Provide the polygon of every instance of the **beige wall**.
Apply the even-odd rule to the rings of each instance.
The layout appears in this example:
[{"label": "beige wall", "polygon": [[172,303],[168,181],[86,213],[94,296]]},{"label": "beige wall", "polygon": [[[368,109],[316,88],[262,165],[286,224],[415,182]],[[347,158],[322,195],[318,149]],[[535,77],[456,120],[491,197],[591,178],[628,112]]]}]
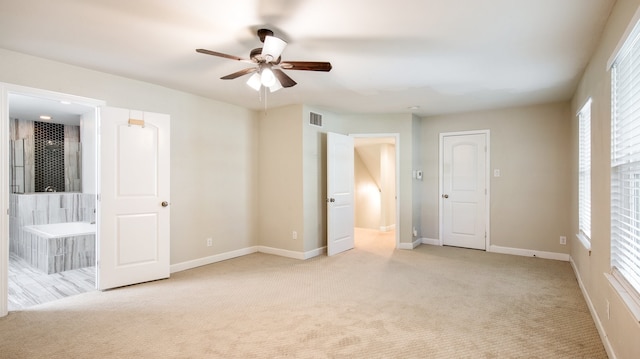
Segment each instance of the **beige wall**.
[{"label": "beige wall", "polygon": [[[411,234],[414,241],[424,237],[422,226],[423,193],[424,185],[424,176],[423,180],[413,179],[413,172],[412,170],[411,176],[412,192],[411,197],[412,221],[412,231],[414,228],[416,232],[416,236],[413,236],[413,231]],[[411,118],[412,138],[412,146],[411,151],[412,163],[411,167],[414,170],[420,170],[424,172],[424,158],[425,152],[424,148],[425,144],[422,137],[422,119],[413,114]]]},{"label": "beige wall", "polygon": [[[106,101],[107,105],[169,114],[171,119],[171,264],[178,263],[257,245],[256,223],[258,163],[257,149],[258,127],[255,112],[246,109],[151,84],[21,54],[0,49],[0,82],[48,90]],[[213,238],[213,247],[206,247],[204,240],[209,237]]]},{"label": "beige wall", "polygon": [[385,231],[395,228],[396,214],[396,203],[395,199],[396,195],[396,156],[395,145],[387,144],[382,144],[380,150],[380,161],[381,203],[381,219],[380,228]]},{"label": "beige wall", "polygon": [[[305,236],[304,232],[303,201],[303,165],[302,106],[295,105],[271,109],[260,115],[259,126],[259,189],[258,193],[259,201],[259,214],[258,218],[259,244],[268,247],[299,252],[303,251]],[[293,239],[293,231],[297,231],[297,239]]]},{"label": "beige wall", "polygon": [[[611,77],[606,65],[616,46],[622,37],[636,10],[640,5],[640,0],[617,0],[597,49],[582,78],[572,102],[573,164],[572,168],[574,188],[572,192],[571,221],[571,257],[588,298],[594,309],[596,322],[600,324],[617,358],[640,358],[640,327],[618,295],[605,278],[604,273],[610,272],[610,145],[611,101]],[[576,114],[590,96],[592,100],[592,159],[591,185],[592,191],[592,226],[591,253],[574,237],[578,230],[577,203],[577,133],[578,127]],[[607,316],[607,301],[610,305],[610,320]]]},{"label": "beige wall", "polygon": [[490,186],[490,231],[491,245],[519,249],[560,253],[569,253],[569,247],[559,244],[559,236],[570,236],[569,214],[571,209],[571,194],[573,190],[570,166],[573,159],[570,142],[571,134],[570,107],[568,103],[554,104],[423,118],[422,126],[422,155],[424,171],[424,183],[422,187],[422,229],[424,238],[439,239],[439,184],[438,180],[439,133],[490,129],[490,158],[491,170],[500,169],[501,177],[491,177]]},{"label": "beige wall", "polygon": [[[360,156],[360,151],[356,150],[354,156],[354,174],[355,184],[354,188],[355,214],[355,227],[379,230],[381,221],[381,194],[379,186]],[[379,148],[376,145],[371,147]]]}]

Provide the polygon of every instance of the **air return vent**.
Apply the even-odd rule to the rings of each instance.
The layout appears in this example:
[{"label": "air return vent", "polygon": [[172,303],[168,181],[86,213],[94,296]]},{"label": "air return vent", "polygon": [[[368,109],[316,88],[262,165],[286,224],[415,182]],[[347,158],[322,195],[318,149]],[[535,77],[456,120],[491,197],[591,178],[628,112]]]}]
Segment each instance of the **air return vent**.
[{"label": "air return vent", "polygon": [[322,116],[323,115],[312,112],[310,112],[310,122],[309,120],[310,125],[319,126],[317,127],[322,127]]}]

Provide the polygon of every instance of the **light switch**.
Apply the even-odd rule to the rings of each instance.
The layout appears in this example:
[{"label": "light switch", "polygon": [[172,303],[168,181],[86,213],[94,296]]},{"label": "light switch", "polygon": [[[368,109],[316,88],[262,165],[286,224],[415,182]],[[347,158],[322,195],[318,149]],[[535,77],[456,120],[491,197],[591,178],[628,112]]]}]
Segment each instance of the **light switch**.
[{"label": "light switch", "polygon": [[494,177],[500,177],[501,175],[500,169],[494,169]]}]

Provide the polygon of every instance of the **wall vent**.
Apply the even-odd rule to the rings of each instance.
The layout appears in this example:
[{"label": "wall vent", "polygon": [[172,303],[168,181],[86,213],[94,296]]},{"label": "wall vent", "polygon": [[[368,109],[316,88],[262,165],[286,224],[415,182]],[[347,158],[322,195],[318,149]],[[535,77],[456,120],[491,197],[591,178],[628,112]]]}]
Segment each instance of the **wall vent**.
[{"label": "wall vent", "polygon": [[311,112],[310,113],[310,122],[309,120],[310,125],[319,126],[317,127],[322,127],[322,115],[317,113]]}]

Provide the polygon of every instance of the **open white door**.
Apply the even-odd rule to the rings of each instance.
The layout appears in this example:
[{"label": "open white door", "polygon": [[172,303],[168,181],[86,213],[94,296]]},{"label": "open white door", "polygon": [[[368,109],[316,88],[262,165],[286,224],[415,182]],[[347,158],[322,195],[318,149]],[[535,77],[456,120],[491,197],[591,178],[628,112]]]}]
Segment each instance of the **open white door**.
[{"label": "open white door", "polygon": [[354,248],[354,141],[352,137],[333,133],[327,133],[327,235],[327,254],[331,256],[345,251]]},{"label": "open white door", "polygon": [[487,170],[486,133],[472,134],[446,135],[441,138],[442,192],[441,196],[442,214],[442,240],[445,245],[485,250],[487,235],[487,182],[486,178]]},{"label": "open white door", "polygon": [[166,115],[123,109],[104,107],[100,109],[99,141],[100,153],[98,233],[99,238],[98,289],[102,290],[160,279],[168,278],[170,273],[170,212],[169,208],[170,117]]}]

